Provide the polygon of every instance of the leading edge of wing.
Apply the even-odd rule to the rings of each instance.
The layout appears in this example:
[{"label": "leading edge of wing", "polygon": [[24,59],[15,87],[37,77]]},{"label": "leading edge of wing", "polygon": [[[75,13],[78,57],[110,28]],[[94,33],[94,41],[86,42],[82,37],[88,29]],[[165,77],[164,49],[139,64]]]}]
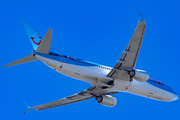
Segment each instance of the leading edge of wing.
[{"label": "leading edge of wing", "polygon": [[97,97],[95,96],[106,95],[118,93],[117,91],[114,91],[102,89],[95,87],[91,87],[83,91],[70,96],[66,97],[62,99],[58,100],[45,104],[33,107],[31,107],[23,100],[27,106],[28,108],[29,109],[25,112],[23,113],[26,113],[31,110],[33,109],[38,110],[43,110],[47,109],[61,106],[71,104],[73,103],[82,101],[87,100],[93,98]]},{"label": "leading edge of wing", "polygon": [[77,102],[89,99],[96,97],[90,94],[85,91],[82,91],[82,92],[72,95],[68,97],[66,97],[62,99],[58,100],[45,104],[33,107],[31,107],[26,103],[24,99],[23,100],[26,105],[28,108],[24,113],[24,114],[28,112],[33,109],[36,110],[43,110],[47,109],[61,106]]}]

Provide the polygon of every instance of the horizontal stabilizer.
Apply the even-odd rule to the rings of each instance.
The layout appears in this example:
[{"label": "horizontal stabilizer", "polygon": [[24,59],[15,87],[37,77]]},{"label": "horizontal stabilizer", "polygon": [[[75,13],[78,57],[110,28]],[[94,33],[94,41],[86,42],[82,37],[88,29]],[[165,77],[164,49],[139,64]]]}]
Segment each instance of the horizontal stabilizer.
[{"label": "horizontal stabilizer", "polygon": [[24,63],[33,61],[38,60],[34,55],[30,55],[28,56],[13,62],[9,64],[3,66],[6,67],[11,66]]},{"label": "horizontal stabilizer", "polygon": [[49,28],[49,29],[43,39],[41,43],[37,49],[36,51],[37,53],[48,54],[50,53],[51,40],[52,32],[52,28]]}]

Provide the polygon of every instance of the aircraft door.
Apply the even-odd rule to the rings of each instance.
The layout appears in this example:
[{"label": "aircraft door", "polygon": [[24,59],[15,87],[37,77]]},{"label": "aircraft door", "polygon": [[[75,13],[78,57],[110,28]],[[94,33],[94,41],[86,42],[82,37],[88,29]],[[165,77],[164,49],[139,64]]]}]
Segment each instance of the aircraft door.
[{"label": "aircraft door", "polygon": [[65,57],[63,55],[60,59],[61,63],[60,62],[59,70],[62,70],[63,66],[65,62]]},{"label": "aircraft door", "polygon": [[63,63],[65,63],[65,58],[66,57],[62,56],[61,61]]}]

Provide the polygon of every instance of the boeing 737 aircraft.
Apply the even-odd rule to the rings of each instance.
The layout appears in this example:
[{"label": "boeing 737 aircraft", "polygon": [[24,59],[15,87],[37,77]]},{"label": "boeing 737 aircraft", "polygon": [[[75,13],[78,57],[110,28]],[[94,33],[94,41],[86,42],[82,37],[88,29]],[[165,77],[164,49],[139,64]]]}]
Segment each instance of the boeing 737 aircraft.
[{"label": "boeing 737 aircraft", "polygon": [[22,18],[21,19],[26,31],[29,38],[33,47],[33,51],[31,55],[28,56],[4,66],[6,67],[23,63],[39,60],[54,70],[58,71],[58,72],[70,77],[90,83],[93,86],[83,91],[67,97],[56,101],[41,105],[33,107],[31,107],[24,101],[29,109],[25,113],[33,109],[38,110],[43,110],[47,109],[61,106],[93,98],[96,98],[97,102],[105,106],[114,107],[117,103],[117,99],[111,95],[120,92],[126,92],[153,99],[163,101],[173,101],[178,99],[178,95],[168,86],[158,81],[149,78],[149,74],[143,70],[135,69],[136,62],[138,57],[142,42],[146,27],[146,22],[144,18],[138,10],[139,17],[139,21],[134,33],[129,43],[123,52],[121,56],[114,67],[110,67],[95,63],[80,59],[59,54],[50,49],[51,43],[52,30],[50,27],[46,34],[42,40],[40,36],[26,19]]}]

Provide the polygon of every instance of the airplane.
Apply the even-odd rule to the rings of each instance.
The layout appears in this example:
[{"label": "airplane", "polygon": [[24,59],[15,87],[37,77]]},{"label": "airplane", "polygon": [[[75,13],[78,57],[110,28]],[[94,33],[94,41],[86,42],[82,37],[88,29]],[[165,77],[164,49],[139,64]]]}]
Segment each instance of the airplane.
[{"label": "airplane", "polygon": [[146,22],[143,16],[137,8],[139,19],[138,24],[131,39],[129,43],[123,52],[121,56],[114,67],[110,67],[84,60],[64,55],[58,54],[60,53],[55,52],[50,48],[51,44],[52,28],[49,28],[46,34],[42,40],[39,35],[32,26],[25,18],[21,18],[22,22],[33,47],[32,54],[28,56],[6,65],[3,67],[6,67],[23,63],[39,60],[54,70],[60,73],[70,77],[90,83],[93,86],[83,91],[67,97],[45,104],[33,107],[31,107],[24,101],[28,108],[24,113],[26,113],[32,109],[39,110],[43,110],[70,104],[89,99],[94,98],[101,104],[108,107],[114,107],[117,103],[117,99],[112,95],[121,92],[125,92],[160,101],[173,101],[179,98],[175,91],[168,86],[157,80],[150,78],[148,72],[139,69],[135,69],[136,62],[138,57],[144,35],[146,27]]}]

